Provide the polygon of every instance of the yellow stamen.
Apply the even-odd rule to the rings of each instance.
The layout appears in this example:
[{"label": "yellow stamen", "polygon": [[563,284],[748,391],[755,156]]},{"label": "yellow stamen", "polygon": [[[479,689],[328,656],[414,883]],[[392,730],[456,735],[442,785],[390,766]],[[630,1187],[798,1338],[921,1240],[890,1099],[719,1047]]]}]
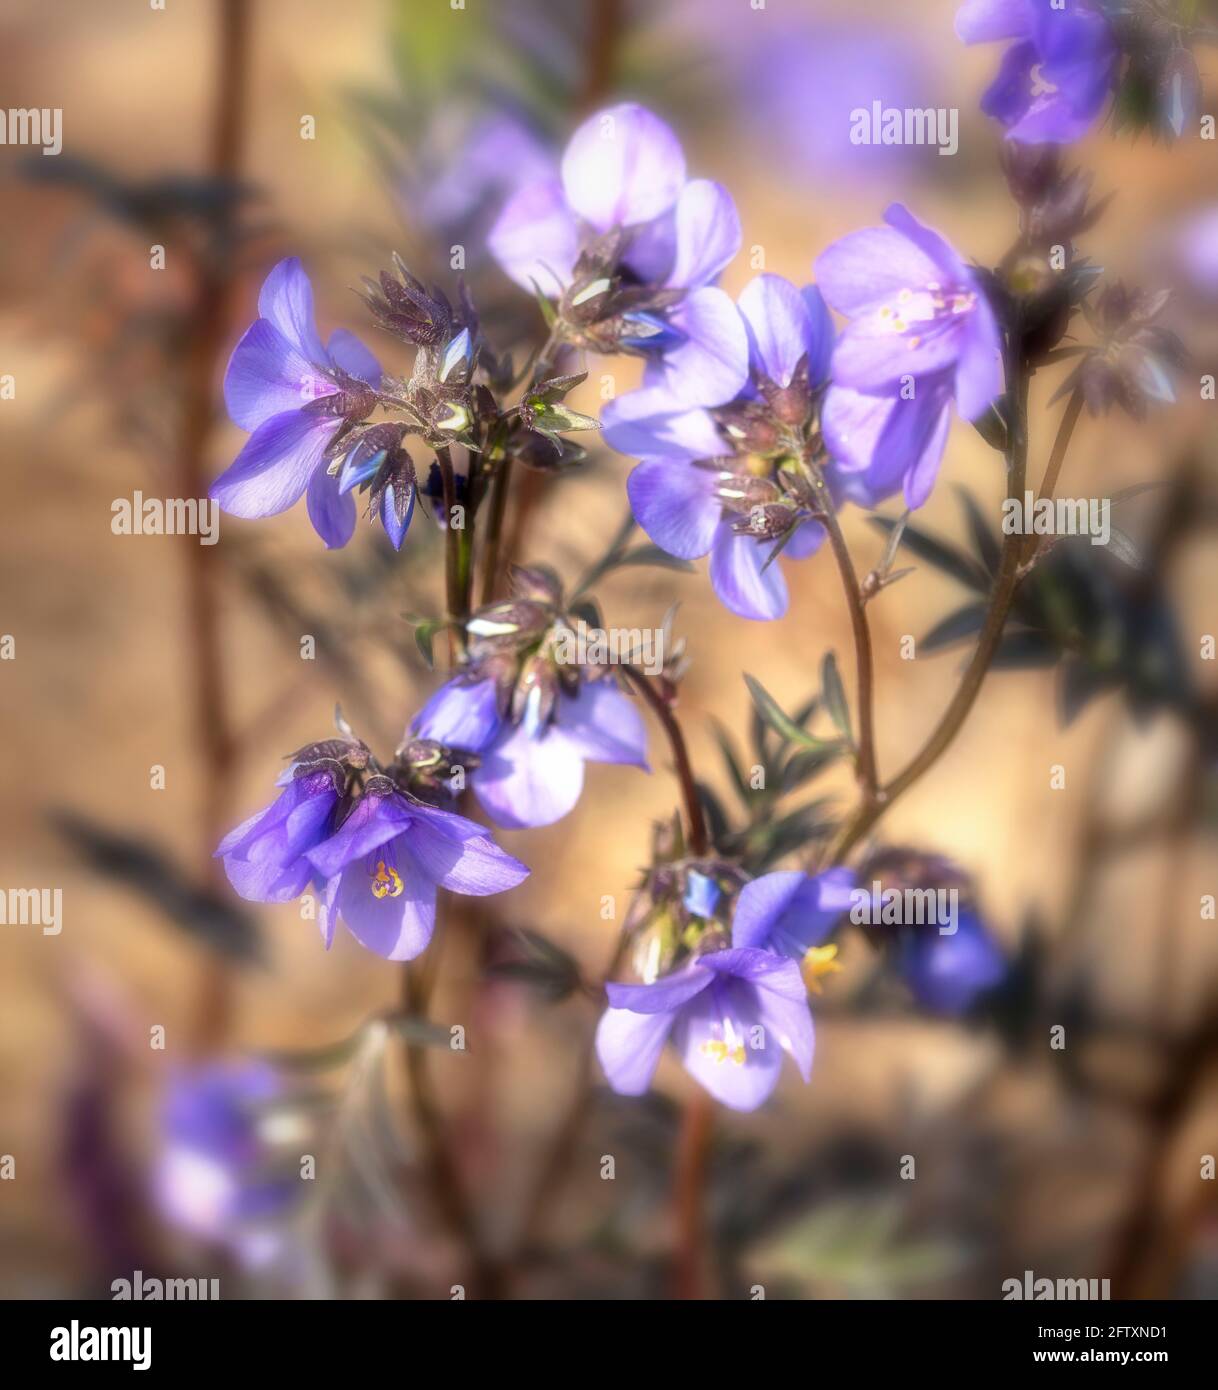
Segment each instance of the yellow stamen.
[{"label": "yellow stamen", "polygon": [[745,1049],[743,1043],[739,1043],[734,1047],[730,1047],[728,1043],[720,1039],[712,1039],[702,1043],[700,1049],[704,1055],[711,1057],[714,1061],[721,1064],[729,1060],[738,1065],[744,1065],[746,1060]]},{"label": "yellow stamen", "polygon": [[377,865],[377,872],[372,876],[371,887],[372,895],[379,900],[388,897],[396,898],[402,894],[404,887],[402,880],[396,869],[391,867],[387,868],[384,861],[379,861]]},{"label": "yellow stamen", "polygon": [[809,992],[820,995],[823,991],[820,981],[823,976],[841,971],[843,967],[837,959],[838,947],[836,943],[830,943],[825,945],[811,948],[804,956],[802,965],[804,981]]}]

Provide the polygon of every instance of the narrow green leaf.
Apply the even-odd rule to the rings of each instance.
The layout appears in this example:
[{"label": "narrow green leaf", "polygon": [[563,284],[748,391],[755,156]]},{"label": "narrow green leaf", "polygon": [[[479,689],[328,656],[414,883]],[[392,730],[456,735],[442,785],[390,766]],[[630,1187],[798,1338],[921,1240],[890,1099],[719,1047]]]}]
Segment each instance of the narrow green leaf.
[{"label": "narrow green leaf", "polygon": [[820,750],[839,747],[836,741],[818,739],[800,727],[783,711],[781,707],[755,678],[746,673],[744,679],[752,697],[756,711],[761,720],[787,742],[806,748]]},{"label": "narrow green leaf", "polygon": [[853,735],[848,704],[844,688],[833,652],[827,652],[822,662],[822,691],[826,709],[848,745],[853,746]]}]

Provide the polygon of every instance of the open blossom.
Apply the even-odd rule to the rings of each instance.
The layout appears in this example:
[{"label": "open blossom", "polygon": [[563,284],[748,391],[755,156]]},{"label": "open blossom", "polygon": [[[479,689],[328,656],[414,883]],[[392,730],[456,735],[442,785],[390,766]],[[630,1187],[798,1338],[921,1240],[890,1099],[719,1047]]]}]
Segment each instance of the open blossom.
[{"label": "open blossom", "polygon": [[967,910],[960,912],[954,934],[940,934],[937,928],[913,929],[901,947],[898,958],[902,975],[916,1001],[929,1012],[951,1016],[965,1012],[979,995],[1000,983],[1008,969],[1005,956],[976,913]]},{"label": "open blossom", "polygon": [[[710,920],[690,960],[651,984],[608,984],[609,1007],[597,1026],[596,1051],[613,1090],[634,1096],[647,1091],[665,1044],[671,1039],[687,1070],[716,1099],[735,1110],[753,1110],[763,1103],[776,1087],[784,1053],[790,1055],[805,1082],[810,1079],[814,1042],[813,1022],[801,968],[792,958],[819,944],[848,904],[846,879],[834,870],[817,880],[797,872],[770,873],[743,886],[735,903],[729,946]],[[690,874],[683,904],[688,912],[711,919],[719,909],[721,896],[705,874]]]},{"label": "open blossom", "polygon": [[328,464],[328,451],[349,424],[367,415],[382,377],[378,362],[353,334],[338,329],[324,346],[315,329],[312,286],[298,259],[288,258],[274,266],[259,295],[259,318],[238,342],[227,369],[224,385],[227,408],[234,422],[252,433],[233,464],[213,483],[209,493],[225,511],[241,517],[260,518],[284,512],[305,494],[310,520],[327,547],[342,547],[352,537],[356,517],[354,498],[341,492]]},{"label": "open blossom", "polygon": [[153,1177],[153,1196],[159,1211],[171,1225],[198,1239],[230,1248],[247,1263],[257,1264],[272,1256],[279,1244],[282,1220],[299,1198],[300,1180],[276,1162],[271,1111],[283,1099],[283,1084],[276,1070],[262,1062],[205,1063],[172,1074],[160,1111],[160,1147]]},{"label": "open blossom", "polygon": [[576,677],[574,688],[558,687],[547,700],[543,683],[535,684],[517,719],[501,700],[501,688],[494,678],[455,677],[432,696],[415,721],[415,733],[454,748],[477,753],[479,762],[469,781],[481,805],[496,824],[509,828],[549,826],[572,810],[579,800],[587,761],[632,765],[647,770],[645,726],[636,703],[609,679],[592,680]]},{"label": "open blossom", "polygon": [[749,374],[745,387],[733,402],[715,410],[685,406],[663,386],[647,386],[611,402],[602,415],[605,439],[615,448],[642,460],[629,477],[628,492],[636,519],[656,544],[675,556],[689,560],[710,554],[710,579],[717,596],[734,614],[753,619],[775,619],[787,612],[787,586],[774,554],[800,559],[815,553],[825,538],[824,529],[792,493],[791,436],[810,416],[814,392],[825,383],[834,334],[830,316],[816,288],[800,289],[775,274],[754,277],[739,296],[738,311],[747,335]]},{"label": "open blossom", "polygon": [[517,886],[530,871],[495,844],[483,826],[411,796],[393,778],[378,771],[367,777],[358,797],[340,759],[322,755],[295,765],[277,801],[233,830],[216,850],[234,887],[245,898],[258,901],[290,901],[311,887],[317,890],[323,906],[319,919],[327,948],[339,919],[365,947],[390,960],[412,960],[426,948],[434,930],[438,886],[465,895],[486,896]]},{"label": "open blossom", "polygon": [[970,0],[957,12],[956,31],[966,43],[1015,39],[1003,57],[998,76],[982,98],[982,109],[1005,125],[1008,139],[1030,144],[1060,144],[1078,140],[1094,125],[1115,85],[1120,56],[1109,22],[1098,5],[1082,0]]},{"label": "open blossom", "polygon": [[653,113],[634,103],[624,103],[593,115],[576,130],[563,154],[560,175],[525,185],[508,201],[489,236],[490,251],[519,286],[558,297],[569,340],[605,352],[632,351],[647,357],[654,375],[687,402],[712,404],[732,398],[742,387],[747,368],[747,345],[730,299],[713,284],[740,247],[740,221],[729,193],[711,180],[687,178],[684,154],[674,132]]},{"label": "open blossom", "polygon": [[842,469],[856,471],[873,497],[885,497],[902,488],[908,507],[921,507],[931,492],[946,443],[952,403],[968,421],[980,416],[1002,390],[1000,329],[977,276],[941,236],[919,222],[900,204],[891,204],[885,213],[886,226],[851,233],[824,250],[815,265],[817,283],[829,305],[849,319],[832,354],[832,388],[821,412],[826,445]]}]

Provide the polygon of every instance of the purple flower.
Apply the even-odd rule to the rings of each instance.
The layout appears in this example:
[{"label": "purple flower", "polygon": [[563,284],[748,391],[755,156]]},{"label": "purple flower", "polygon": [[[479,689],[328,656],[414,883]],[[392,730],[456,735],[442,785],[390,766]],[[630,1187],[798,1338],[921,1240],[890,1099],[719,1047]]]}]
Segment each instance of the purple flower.
[{"label": "purple flower", "polygon": [[293,901],[308,889],[316,874],[305,854],[328,838],[341,795],[331,771],[321,770],[290,777],[276,801],[228,833],[217,848],[216,857],[222,858],[229,881],[242,897],[252,901],[279,902]]},{"label": "purple flower", "polygon": [[365,416],[373,405],[382,372],[374,357],[352,333],[338,329],[324,347],[315,329],[312,288],[298,258],[282,260],[267,277],[259,296],[259,318],[237,344],[229,363],[224,384],[226,403],[233,422],[252,432],[234,463],[211,485],[210,494],[226,512],[252,519],[284,512],[306,494],[310,521],[328,547],[345,546],[355,526],[355,499],[343,494],[327,466],[327,452],[348,424]]},{"label": "purple flower", "polygon": [[563,297],[563,308],[585,331],[581,342],[605,350],[635,349],[649,356],[654,380],[663,381],[684,401],[712,404],[732,398],[741,389],[747,370],[747,346],[731,301],[713,283],[740,247],[741,228],[734,204],[726,190],[710,180],[687,180],[684,155],[675,134],[663,121],[640,105],[625,103],[594,114],[577,129],[563,154],[560,176],[527,184],[508,201],[489,236],[490,250],[508,275],[523,288]]},{"label": "purple flower", "polygon": [[956,932],[942,936],[937,929],[913,930],[901,947],[899,959],[903,977],[918,1003],[929,1012],[951,1016],[966,1012],[980,994],[998,984],[1006,974],[1008,962],[976,912],[964,911],[958,915]]},{"label": "purple flower", "polygon": [[850,909],[857,877],[853,869],[836,867],[812,877],[798,871],[778,871],[751,881],[741,891],[736,913],[737,924],[743,914],[752,925],[750,942],[802,962],[808,951],[822,944],[837,921]]},{"label": "purple flower", "polygon": [[609,680],[582,680],[574,691],[559,689],[548,718],[539,717],[539,700],[527,700],[523,716],[517,723],[503,713],[495,679],[453,678],[426,703],[413,725],[416,735],[480,756],[469,782],[484,809],[497,824],[509,828],[549,826],[572,810],[581,796],[586,761],[633,765],[647,771],[645,726],[635,702]]},{"label": "purple flower", "polygon": [[231,1248],[253,1264],[272,1253],[278,1243],[277,1224],[290,1210],[300,1190],[300,1183],[275,1162],[272,1111],[285,1095],[279,1075],[265,1062],[206,1063],[173,1074],[162,1103],[160,1116],[161,1146],[153,1177],[153,1198],[168,1223],[199,1239]]},{"label": "purple flower", "polygon": [[[763,620],[781,617],[788,607],[787,586],[774,554],[798,560],[814,553],[826,538],[822,525],[790,502],[783,488],[783,449],[768,419],[758,422],[758,412],[769,411],[796,420],[808,414],[812,393],[827,377],[834,333],[831,318],[818,292],[811,287],[800,290],[778,275],[764,274],[753,279],[739,296],[738,311],[748,339],[749,380],[733,403],[715,411],[683,405],[665,386],[647,386],[611,402],[603,413],[604,439],[619,451],[643,459],[627,481],[634,516],[653,541],[672,555],[691,560],[709,553],[711,585],[728,610],[746,618]],[[758,430],[768,431],[764,440],[750,438]]]},{"label": "purple flower", "polygon": [[483,826],[405,794],[386,774],[372,775],[355,802],[331,768],[294,775],[275,802],[230,833],[217,849],[232,884],[243,897],[259,901],[288,901],[312,886],[318,889],[323,907],[319,922],[328,949],[339,918],[362,945],[390,960],[412,960],[426,948],[434,929],[437,886],[465,895],[484,896],[517,886],[530,871],[495,844]]},{"label": "purple flower", "polygon": [[956,33],[967,43],[1016,39],[1004,55],[997,78],[983,96],[982,109],[1006,126],[1006,138],[1029,144],[1067,143],[1080,139],[1093,126],[1115,84],[1120,55],[1106,16],[1087,0],[1066,0],[1060,5],[1050,0],[970,0],[957,12]]},{"label": "purple flower", "polygon": [[833,384],[823,407],[822,422],[826,443],[843,471],[860,473],[866,489],[878,499],[903,488],[908,507],[920,507],[930,494],[945,447],[953,400],[964,419],[977,419],[1002,390],[1000,331],[979,280],[943,238],[916,220],[901,204],[891,204],[884,214],[887,226],[851,233],[828,248],[816,261],[816,281],[829,304],[849,319],[831,359]]},{"label": "purple flower", "polygon": [[1175,233],[1172,247],[1176,264],[1189,286],[1208,302],[1218,301],[1218,205],[1211,205],[1189,215]]},{"label": "purple flower", "polygon": [[813,1021],[799,965],[784,953],[806,940],[809,946],[821,940],[844,908],[842,871],[832,871],[815,880],[795,871],[770,874],[749,883],[740,891],[733,917],[730,948],[704,950],[661,980],[641,985],[608,984],[609,1007],[597,1026],[596,1051],[612,1088],[620,1094],[639,1095],[648,1089],[665,1043],[671,1038],[687,1070],[717,1100],[735,1110],[753,1110],[766,1100],[776,1086],[784,1052],[791,1056],[805,1082],[810,1078],[814,1041]]}]

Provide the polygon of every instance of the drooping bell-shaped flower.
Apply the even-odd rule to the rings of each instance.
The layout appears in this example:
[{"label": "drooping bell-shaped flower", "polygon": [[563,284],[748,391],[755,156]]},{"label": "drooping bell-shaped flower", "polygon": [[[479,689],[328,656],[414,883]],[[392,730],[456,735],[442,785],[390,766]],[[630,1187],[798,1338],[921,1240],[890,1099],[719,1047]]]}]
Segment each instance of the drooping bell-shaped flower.
[{"label": "drooping bell-shaped flower", "polygon": [[355,502],[340,492],[328,452],[347,427],[370,412],[382,377],[379,363],[353,334],[338,329],[324,346],[315,329],[312,286],[297,257],[286,259],[274,266],[259,295],[259,318],[236,345],[224,381],[226,405],[234,422],[252,433],[233,464],[211,485],[210,494],[227,513],[248,518],[270,517],[288,509],[305,494],[311,523],[328,547],[343,547],[351,537],[355,523]]}]

